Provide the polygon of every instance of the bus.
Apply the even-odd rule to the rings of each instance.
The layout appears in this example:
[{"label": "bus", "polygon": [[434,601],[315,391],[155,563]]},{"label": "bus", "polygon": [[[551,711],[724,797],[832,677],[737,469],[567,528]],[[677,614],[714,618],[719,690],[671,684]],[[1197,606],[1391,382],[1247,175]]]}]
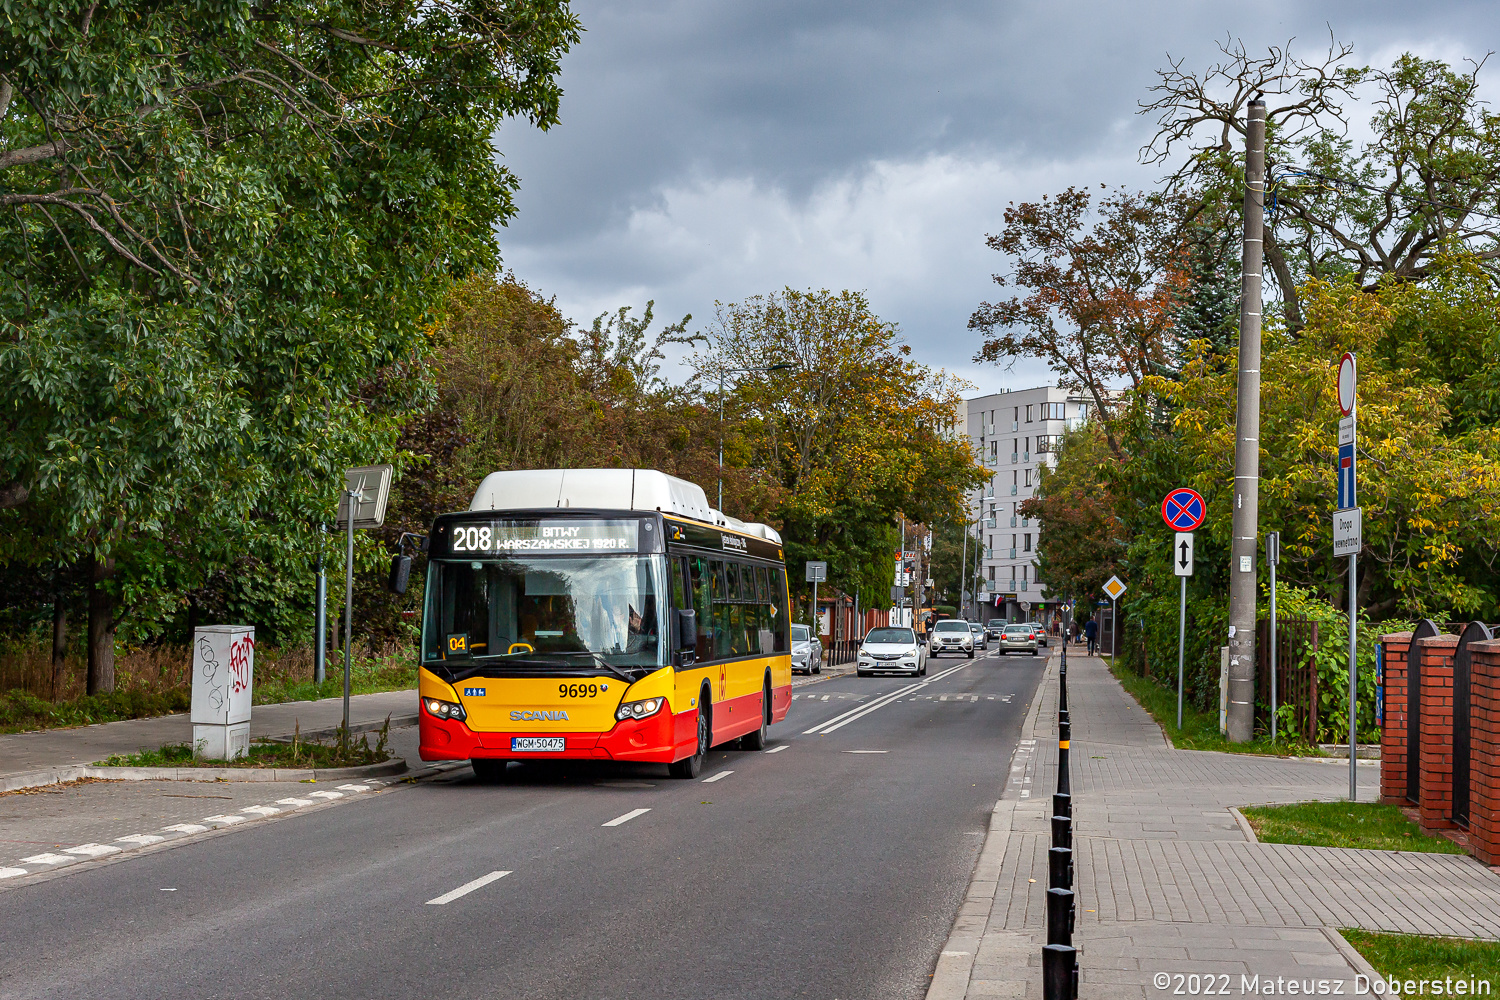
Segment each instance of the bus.
[{"label": "bus", "polygon": [[784,719],[791,702],[789,591],[780,534],[766,525],[738,521],[711,508],[701,487],[654,470],[569,469],[496,472],[482,480],[468,511],[439,515],[430,530],[419,673],[420,756],[424,760],[469,760],[480,779],[499,778],[510,761],[569,759],[666,763],[673,777],[697,777],[711,748],[736,739],[741,749],[763,749],[769,726]]}]

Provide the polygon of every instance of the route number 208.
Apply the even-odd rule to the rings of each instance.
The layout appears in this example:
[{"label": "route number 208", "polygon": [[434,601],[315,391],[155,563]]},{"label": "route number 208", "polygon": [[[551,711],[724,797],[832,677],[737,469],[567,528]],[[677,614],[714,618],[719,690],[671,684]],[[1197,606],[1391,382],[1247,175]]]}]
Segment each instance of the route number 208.
[{"label": "route number 208", "polygon": [[598,683],[570,683],[559,685],[559,693],[561,697],[570,698],[590,698],[595,697],[599,694]]},{"label": "route number 208", "polygon": [[460,527],[455,527],[452,546],[452,551],[490,551],[493,547],[493,535],[491,527]]}]

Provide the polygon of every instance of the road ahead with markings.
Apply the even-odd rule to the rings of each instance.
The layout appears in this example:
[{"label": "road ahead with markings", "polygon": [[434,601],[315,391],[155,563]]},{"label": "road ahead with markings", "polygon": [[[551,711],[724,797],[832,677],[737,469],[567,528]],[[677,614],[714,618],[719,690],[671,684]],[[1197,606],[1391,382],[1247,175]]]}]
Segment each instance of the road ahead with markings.
[{"label": "road ahead with markings", "polygon": [[479,784],[466,766],[324,809],[204,835],[143,854],[76,865],[67,875],[0,891],[0,997],[443,997],[694,1000],[744,998],[921,998],[960,905],[1044,660],[993,655],[932,660],[927,678],[837,678],[803,686],[764,753],[716,749],[698,781],[673,780],[662,767],[514,765],[504,784]]}]

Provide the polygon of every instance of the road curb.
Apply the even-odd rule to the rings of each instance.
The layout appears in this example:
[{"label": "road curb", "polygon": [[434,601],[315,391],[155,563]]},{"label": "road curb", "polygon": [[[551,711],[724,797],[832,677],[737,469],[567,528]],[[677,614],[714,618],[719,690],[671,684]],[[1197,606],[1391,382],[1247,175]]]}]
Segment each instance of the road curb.
[{"label": "road curb", "polygon": [[[1005,788],[992,811],[988,830],[964,899],[949,936],[942,949],[925,1000],[963,1000],[968,994],[975,960],[986,934],[1001,874],[1001,867],[1006,851],[1019,798],[1011,795],[1013,789],[1008,770]],[[1037,684],[1018,740],[1034,739],[1043,686],[1051,675],[1055,656],[1050,656]],[[1020,748],[1019,742],[1007,762],[1008,769],[1013,765]]]},{"label": "road curb", "polygon": [[406,772],[409,766],[402,757],[376,764],[329,769],[215,768],[169,768],[78,765],[44,769],[10,776],[0,781],[0,793],[87,778],[110,780],[233,781],[239,782],[308,781],[342,780],[393,775]]}]

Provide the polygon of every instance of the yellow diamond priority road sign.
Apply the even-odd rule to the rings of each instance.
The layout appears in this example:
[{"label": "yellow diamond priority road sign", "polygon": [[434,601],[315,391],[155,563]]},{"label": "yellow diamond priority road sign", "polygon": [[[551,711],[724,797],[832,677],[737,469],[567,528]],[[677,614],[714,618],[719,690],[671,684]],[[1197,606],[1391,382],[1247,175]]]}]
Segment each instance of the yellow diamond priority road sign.
[{"label": "yellow diamond priority road sign", "polygon": [[1104,584],[1103,589],[1106,595],[1112,600],[1116,600],[1126,591],[1127,587],[1117,576],[1113,576]]}]

